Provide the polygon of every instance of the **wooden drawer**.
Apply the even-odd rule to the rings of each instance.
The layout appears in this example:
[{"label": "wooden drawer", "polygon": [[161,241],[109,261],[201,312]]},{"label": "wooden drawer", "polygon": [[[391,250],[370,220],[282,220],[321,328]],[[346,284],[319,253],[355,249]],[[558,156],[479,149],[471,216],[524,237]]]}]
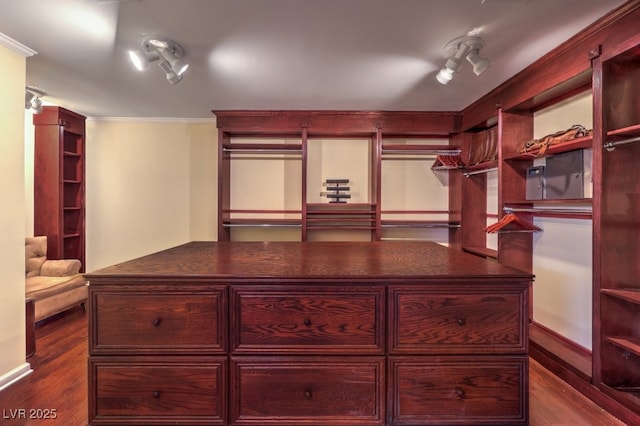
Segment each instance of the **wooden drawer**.
[{"label": "wooden drawer", "polygon": [[389,294],[389,336],[390,352],[398,354],[441,354],[526,353],[528,349],[527,328],[527,303],[526,292],[514,284],[516,288],[502,287],[493,290],[484,286],[477,286],[473,292],[437,291],[416,287],[391,287]]},{"label": "wooden drawer", "polygon": [[528,394],[527,390],[528,360],[527,356],[513,356],[499,357],[487,355],[472,357],[391,357],[389,361],[389,413],[392,424],[430,425],[461,424],[528,424]]},{"label": "wooden drawer", "polygon": [[288,424],[325,425],[384,425],[385,413],[384,357],[238,357],[231,360],[231,422],[237,425],[284,425]]},{"label": "wooden drawer", "polygon": [[128,425],[149,424],[227,424],[227,360],[223,357],[211,357],[194,359],[185,357],[135,358],[118,359],[103,357],[93,357],[89,360],[90,424],[124,424]]},{"label": "wooden drawer", "polygon": [[226,312],[227,308],[226,289],[222,287],[217,290],[202,291],[198,293],[188,292],[129,291],[125,292],[91,292],[92,328],[90,347],[90,354],[113,354],[124,353],[129,354],[208,353],[222,353],[226,351],[227,331]]},{"label": "wooden drawer", "polygon": [[281,287],[233,286],[231,290],[232,322],[232,350],[236,353],[289,353],[320,354],[333,353],[384,354],[384,320],[385,290],[383,286],[325,287],[297,286]]}]

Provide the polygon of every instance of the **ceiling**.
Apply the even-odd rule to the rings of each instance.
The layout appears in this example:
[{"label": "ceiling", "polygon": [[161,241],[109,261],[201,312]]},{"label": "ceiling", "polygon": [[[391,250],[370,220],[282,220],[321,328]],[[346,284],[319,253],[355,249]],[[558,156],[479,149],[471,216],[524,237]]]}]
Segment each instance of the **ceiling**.
[{"label": "ceiling", "polygon": [[[69,0],[0,0],[3,4],[0,16],[0,33],[38,52],[27,59],[27,84],[45,92],[44,102],[59,105],[90,117],[212,118],[211,110],[264,109],[459,111],[623,2],[619,0]],[[150,36],[166,37],[180,43],[190,66],[181,82],[171,85],[154,62],[143,72],[136,71],[128,59],[127,51],[141,48],[144,38]],[[446,87],[434,80],[437,72],[444,65],[443,46],[453,38],[471,33],[478,34],[486,41],[480,55],[493,61],[490,69],[475,77],[468,62]]]}]

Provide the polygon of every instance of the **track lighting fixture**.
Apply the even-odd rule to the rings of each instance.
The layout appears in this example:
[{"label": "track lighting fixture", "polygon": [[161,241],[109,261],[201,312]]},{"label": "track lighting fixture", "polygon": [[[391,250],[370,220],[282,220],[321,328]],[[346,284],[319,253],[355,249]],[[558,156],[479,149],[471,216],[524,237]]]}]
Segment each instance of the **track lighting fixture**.
[{"label": "track lighting fixture", "polygon": [[149,38],[144,41],[142,50],[135,50],[129,51],[129,55],[130,59],[136,68],[140,71],[144,70],[150,62],[159,60],[159,66],[165,73],[167,79],[172,85],[182,80],[182,76],[189,66],[182,58],[184,52],[181,46],[175,42],[167,39]]},{"label": "track lighting fixture", "polygon": [[490,60],[480,57],[479,52],[484,43],[483,39],[477,36],[463,36],[455,39],[446,44],[442,51],[447,60],[444,67],[438,73],[436,77],[437,81],[444,85],[448,84],[452,80],[455,73],[459,71],[465,58],[473,67],[473,72],[478,76],[490,66]]},{"label": "track lighting fixture", "polygon": [[25,92],[25,109],[29,110],[37,114],[42,112],[42,97],[46,94],[38,89],[31,87],[26,87]]}]

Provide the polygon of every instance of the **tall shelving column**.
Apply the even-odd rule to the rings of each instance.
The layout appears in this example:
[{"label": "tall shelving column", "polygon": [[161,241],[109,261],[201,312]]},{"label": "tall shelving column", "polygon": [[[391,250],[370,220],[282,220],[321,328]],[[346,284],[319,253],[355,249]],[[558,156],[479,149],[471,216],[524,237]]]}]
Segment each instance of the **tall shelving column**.
[{"label": "tall shelving column", "polygon": [[594,335],[593,350],[594,372],[594,384],[607,394],[634,412],[636,419],[640,419],[640,288],[638,258],[640,254],[640,145],[640,107],[637,94],[640,89],[640,44],[628,50],[609,58],[604,55],[594,60],[594,178]]},{"label": "tall shelving column", "polygon": [[[476,159],[479,163],[472,159],[472,152],[478,153],[478,148],[477,144],[481,142],[477,137],[479,133],[488,131],[493,125],[493,117],[472,129],[468,129],[454,138],[459,141],[462,148],[462,161],[465,165],[459,184],[461,189],[461,222],[462,226],[461,233],[461,249],[467,252],[490,259],[497,259],[498,255],[497,251],[488,247],[487,235],[484,230],[487,226],[488,212],[487,193],[488,195],[487,178],[488,172],[495,169],[498,164],[497,160]],[[488,147],[483,145],[481,151]]]},{"label": "tall shelving column", "polygon": [[48,242],[47,255],[49,259],[77,259],[81,261],[83,270],[85,263],[85,117],[61,107],[49,106],[43,108],[42,113],[32,116],[35,128],[34,165],[34,235],[46,235]]},{"label": "tall shelving column", "polygon": [[[521,142],[533,138],[533,114],[529,112],[508,112],[501,109],[499,113],[498,125],[499,139],[499,177],[500,187],[498,197],[498,213],[501,218],[504,214],[504,207],[511,202],[525,199],[526,188],[525,183],[526,169],[533,161],[510,162],[504,161],[510,156],[514,155]],[[500,263],[528,272],[532,272],[532,260],[533,238],[531,233],[501,233],[498,240],[498,259]],[[523,213],[519,215],[524,221],[532,222],[533,218],[530,213]]]}]

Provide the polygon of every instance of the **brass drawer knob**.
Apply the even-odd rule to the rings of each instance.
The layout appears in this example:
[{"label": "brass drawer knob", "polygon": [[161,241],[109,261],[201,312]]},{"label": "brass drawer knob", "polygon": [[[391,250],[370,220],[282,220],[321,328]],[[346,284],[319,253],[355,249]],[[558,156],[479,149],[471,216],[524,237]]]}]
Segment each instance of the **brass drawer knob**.
[{"label": "brass drawer knob", "polygon": [[153,327],[154,326],[159,326],[161,322],[161,318],[156,318],[152,320]]},{"label": "brass drawer knob", "polygon": [[457,318],[456,321],[460,326],[465,325],[466,322],[465,319],[461,318]]}]

